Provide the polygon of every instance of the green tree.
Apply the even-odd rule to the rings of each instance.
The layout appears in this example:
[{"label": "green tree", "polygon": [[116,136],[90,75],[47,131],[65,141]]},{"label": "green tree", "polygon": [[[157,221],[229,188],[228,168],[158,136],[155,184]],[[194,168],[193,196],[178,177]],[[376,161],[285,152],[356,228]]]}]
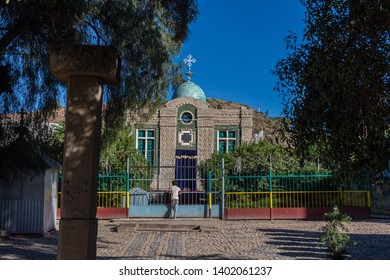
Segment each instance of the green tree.
[{"label": "green tree", "polygon": [[146,166],[147,162],[145,158],[139,154],[136,148],[135,141],[135,137],[130,126],[125,125],[121,127],[118,131],[116,139],[107,143],[103,143],[100,154],[100,173],[124,173],[126,170],[126,163],[128,158],[132,158],[132,164],[140,166]]},{"label": "green tree", "polygon": [[[208,172],[213,171],[213,178],[222,178],[222,172],[220,168],[223,158],[225,165],[225,175],[229,176],[244,175],[268,175],[271,169],[274,174],[304,174],[331,173],[325,166],[320,166],[321,169],[319,170],[317,149],[310,148],[310,153],[306,159],[301,159],[296,155],[294,150],[278,144],[273,144],[267,141],[261,141],[258,143],[245,143],[240,146],[231,153],[221,153],[217,152],[212,155],[211,158],[201,163],[200,170],[202,174],[202,178],[207,178]],[[249,189],[248,181],[234,182],[246,189]],[[264,182],[264,186],[268,189],[267,179],[258,179]],[[253,180],[250,182],[255,185],[262,185],[262,182],[257,182]],[[219,182],[214,182],[214,184],[219,184]],[[217,189],[221,188],[218,185]]]},{"label": "green tree", "polygon": [[372,0],[301,0],[306,9],[305,28],[302,42],[297,44],[297,36],[292,33],[287,37],[288,56],[277,63],[274,72],[280,79],[275,89],[282,95],[284,102],[285,126],[291,136],[298,151],[304,155],[312,144],[322,148],[321,159],[332,165],[334,169],[344,173],[360,173],[364,170],[375,172],[383,170],[385,161],[389,158],[389,142],[384,135],[390,124],[390,101],[389,97],[390,79],[390,19],[390,2]]},{"label": "green tree", "polygon": [[49,134],[47,139],[44,144],[45,145],[47,146],[46,151],[48,155],[59,163],[62,163],[63,159],[64,140],[65,130],[65,125],[63,121],[57,125],[52,127],[51,133]]},{"label": "green tree", "polygon": [[65,91],[63,86],[51,74],[48,66],[49,56],[48,51],[51,44],[74,44],[109,45],[117,48],[121,60],[121,84],[104,88],[104,102],[106,103],[105,118],[111,125],[105,132],[115,131],[115,126],[120,126],[126,115],[126,109],[138,110],[146,104],[150,107],[161,102],[164,98],[171,84],[176,82],[178,66],[173,64],[173,58],[178,55],[181,47],[189,33],[189,25],[197,16],[197,5],[195,0],[116,0],[110,1],[100,0],[92,1],[76,0],[72,1],[62,0],[23,0],[19,1],[0,1],[0,63],[5,66],[10,77],[11,92],[0,92],[0,143],[11,133],[2,120],[9,114],[19,112],[23,109],[27,112],[35,111],[32,120],[36,125],[34,136],[39,136],[38,125],[45,125],[45,120],[58,105],[57,100],[62,100]]},{"label": "green tree", "polygon": [[[139,154],[135,144],[136,140],[131,127],[128,125],[123,125],[118,131],[117,136],[113,141],[102,143],[100,155],[100,173],[108,175],[123,174],[127,171],[127,159],[130,159],[130,167],[137,166],[141,166],[144,168],[129,168],[128,171],[133,183],[131,187],[136,186],[148,190],[153,178],[153,168],[148,168],[149,165],[147,161],[143,156]],[[117,186],[124,186],[122,179],[117,179]],[[115,179],[111,180],[111,184],[115,184]]]}]

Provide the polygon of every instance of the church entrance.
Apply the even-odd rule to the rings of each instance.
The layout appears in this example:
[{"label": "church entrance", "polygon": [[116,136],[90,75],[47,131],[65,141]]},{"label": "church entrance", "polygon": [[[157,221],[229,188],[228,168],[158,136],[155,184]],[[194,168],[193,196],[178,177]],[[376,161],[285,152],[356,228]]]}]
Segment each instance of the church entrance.
[{"label": "church entrance", "polygon": [[197,167],[197,150],[176,150],[175,161],[175,178],[177,182],[178,186],[183,192],[190,191],[196,191]]},{"label": "church entrance", "polygon": [[170,188],[174,179],[181,190],[177,215],[178,218],[220,217],[221,213],[220,202],[220,191],[215,188],[220,183],[220,179],[215,177],[218,172],[216,170],[217,166],[213,168],[198,165],[197,150],[191,150],[177,149],[174,154],[175,158],[174,166],[140,166],[129,164],[128,170],[129,184],[129,217],[169,217],[171,201]]}]

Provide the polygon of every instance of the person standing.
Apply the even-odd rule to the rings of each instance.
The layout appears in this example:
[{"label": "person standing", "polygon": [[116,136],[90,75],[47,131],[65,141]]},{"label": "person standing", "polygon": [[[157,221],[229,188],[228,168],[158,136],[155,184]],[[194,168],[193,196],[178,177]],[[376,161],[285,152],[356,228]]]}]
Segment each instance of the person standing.
[{"label": "person standing", "polygon": [[176,181],[172,181],[171,192],[171,209],[170,218],[174,219],[176,218],[177,210],[179,202],[179,198],[181,189],[178,187]]}]

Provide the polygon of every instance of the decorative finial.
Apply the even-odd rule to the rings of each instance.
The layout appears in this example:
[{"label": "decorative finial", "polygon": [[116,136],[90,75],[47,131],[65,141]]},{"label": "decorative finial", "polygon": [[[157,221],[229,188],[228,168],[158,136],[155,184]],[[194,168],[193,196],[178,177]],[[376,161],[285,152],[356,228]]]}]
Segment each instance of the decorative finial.
[{"label": "decorative finial", "polygon": [[184,62],[188,67],[188,72],[185,74],[188,78],[188,82],[191,81],[191,77],[193,74],[191,71],[191,67],[196,61],[196,59],[192,57],[192,55],[190,54],[183,60]]}]

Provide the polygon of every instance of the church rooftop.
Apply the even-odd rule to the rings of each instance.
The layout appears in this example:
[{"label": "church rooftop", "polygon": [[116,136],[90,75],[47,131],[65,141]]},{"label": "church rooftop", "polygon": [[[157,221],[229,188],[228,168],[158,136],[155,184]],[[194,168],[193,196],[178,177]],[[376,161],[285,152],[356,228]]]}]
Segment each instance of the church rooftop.
[{"label": "church rooftop", "polygon": [[205,102],[206,102],[206,98],[205,94],[201,88],[196,84],[192,82],[191,81],[191,77],[194,73],[191,73],[191,67],[196,61],[197,60],[191,56],[193,55],[188,55],[184,60],[188,67],[188,71],[186,74],[187,78],[188,76],[188,81],[180,85],[175,91],[172,97],[172,100],[178,98],[185,97],[189,97],[199,99]]},{"label": "church rooftop", "polygon": [[202,101],[206,102],[206,98],[205,94],[201,88],[196,84],[190,81],[181,84],[174,92],[172,98],[172,100],[177,98],[186,97],[190,97],[202,100]]}]

